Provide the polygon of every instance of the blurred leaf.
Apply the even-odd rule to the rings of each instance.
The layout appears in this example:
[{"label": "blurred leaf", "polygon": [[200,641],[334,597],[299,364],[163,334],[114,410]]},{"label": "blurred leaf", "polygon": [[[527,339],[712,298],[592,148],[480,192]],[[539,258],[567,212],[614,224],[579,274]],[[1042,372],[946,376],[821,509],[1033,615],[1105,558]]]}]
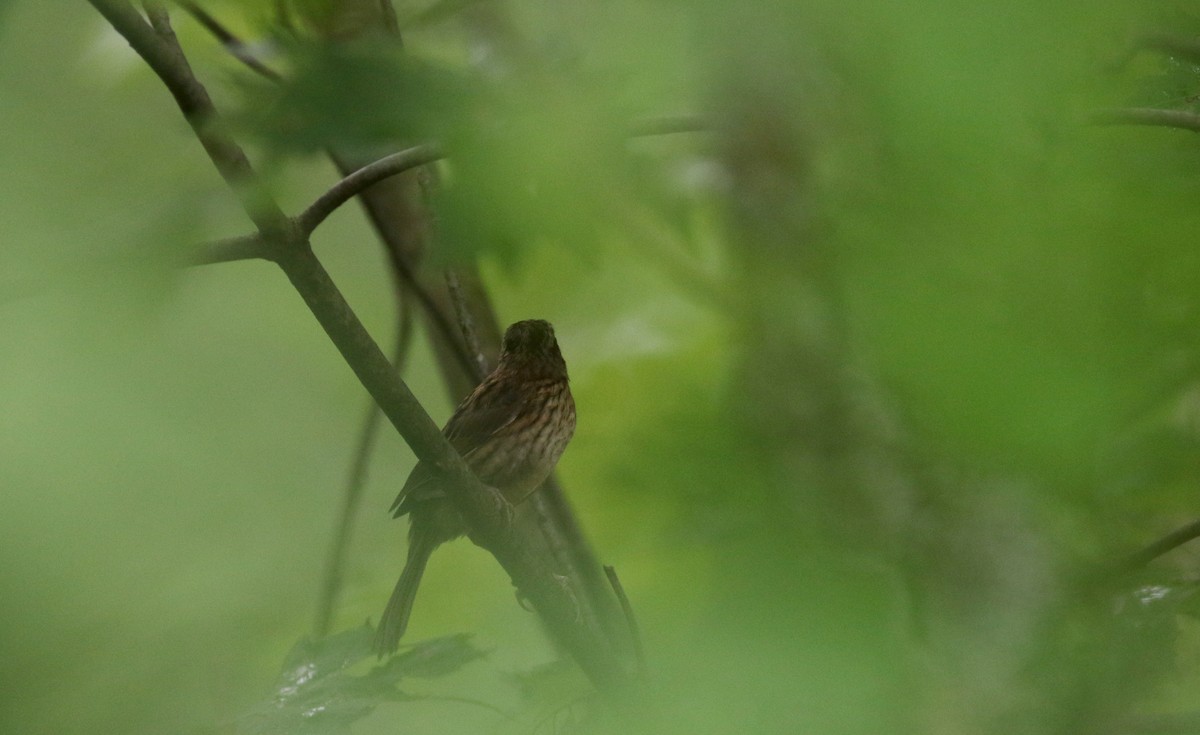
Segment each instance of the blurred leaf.
[{"label": "blurred leaf", "polygon": [[423,641],[360,676],[348,674],[346,670],[374,655],[370,647],[374,632],[370,626],[362,626],[319,641],[305,640],[298,643],[288,655],[273,695],[238,719],[238,732],[247,735],[284,735],[300,732],[316,735],[342,735],[350,732],[350,724],[370,714],[382,702],[410,699],[398,687],[405,677],[435,677],[449,674],[485,654],[469,643],[469,636],[459,635]]},{"label": "blurred leaf", "polygon": [[277,84],[254,77],[242,78],[242,107],[233,120],[252,134],[274,155],[315,153],[331,147],[350,152],[373,152],[426,140],[454,140],[475,115],[483,89],[469,77],[444,66],[416,60],[396,44],[375,39],[335,44],[304,43],[284,38],[279,43],[292,64],[283,82]]},{"label": "blurred leaf", "polygon": [[470,259],[486,252],[507,266],[515,265],[522,250],[542,240],[570,247],[575,254],[586,259],[595,249],[596,241],[613,227],[613,204],[632,194],[628,191],[627,160],[624,137],[627,123],[605,108],[602,96],[577,85],[532,84],[527,87],[507,86],[475,127],[453,143],[446,179],[435,200],[446,250],[441,256]]}]

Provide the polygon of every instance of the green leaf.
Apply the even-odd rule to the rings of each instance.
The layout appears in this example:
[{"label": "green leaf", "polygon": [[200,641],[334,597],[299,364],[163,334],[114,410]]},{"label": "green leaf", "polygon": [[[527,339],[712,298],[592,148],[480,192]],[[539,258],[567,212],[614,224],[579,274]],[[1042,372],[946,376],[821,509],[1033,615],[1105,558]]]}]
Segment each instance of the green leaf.
[{"label": "green leaf", "polygon": [[246,735],[281,735],[300,733],[339,735],[348,732],[351,724],[371,713],[380,703],[412,698],[399,688],[403,679],[410,676],[426,678],[446,675],[483,656],[484,652],[471,645],[468,635],[456,635],[420,642],[363,675],[351,675],[348,670],[373,655],[371,644],[374,630],[365,625],[321,640],[306,639],[297,643],[288,655],[272,695],[237,720],[237,732]]}]

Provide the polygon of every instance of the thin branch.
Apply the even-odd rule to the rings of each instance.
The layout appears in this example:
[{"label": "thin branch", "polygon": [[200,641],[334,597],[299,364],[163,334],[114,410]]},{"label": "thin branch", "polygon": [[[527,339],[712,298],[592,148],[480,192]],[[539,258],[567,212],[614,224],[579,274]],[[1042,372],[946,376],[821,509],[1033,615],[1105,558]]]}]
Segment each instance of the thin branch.
[{"label": "thin branch", "polygon": [[277,82],[282,80],[282,76],[255,56],[246,43],[222,24],[213,16],[206,11],[189,0],[178,0],[178,5],[198,23],[217,39],[222,45],[233,57],[253,71],[266,78]]},{"label": "thin branch", "polygon": [[[454,337],[453,328],[433,297],[422,285],[407,262],[398,257],[393,257],[393,269],[406,288],[415,294],[435,327],[447,338],[446,343],[463,370],[470,375],[474,372],[472,359],[460,341]],[[218,21],[205,13],[202,21],[199,15],[193,15],[211,33],[238,59],[254,68],[261,63],[246,51],[245,43]],[[237,247],[227,252],[219,243],[212,251],[200,257],[196,264],[208,264],[268,256],[253,252],[248,253]],[[363,205],[377,230],[387,240],[386,224],[371,203],[363,201]],[[293,30],[286,3],[278,2],[276,9],[281,24],[288,30]],[[347,177],[363,169],[352,170],[348,162],[331,150],[330,156]],[[281,82],[281,77],[271,70],[270,79]],[[183,3],[187,11],[191,3]],[[257,63],[251,65],[247,59],[252,59]]]},{"label": "thin branch", "polygon": [[161,3],[144,0],[143,7],[147,17],[151,25],[159,35],[169,40],[173,39],[174,34],[170,24],[169,16],[165,8]]},{"label": "thin branch", "polygon": [[1151,543],[1142,549],[1130,555],[1124,560],[1124,567],[1128,570],[1135,570],[1145,566],[1154,560],[1187,543],[1200,537],[1200,519],[1182,527]]},{"label": "thin branch", "polygon": [[1155,33],[1147,33],[1137,40],[1134,45],[1134,49],[1144,49],[1155,50],[1168,55],[1181,58],[1193,63],[1200,63],[1200,40],[1194,37],[1182,36],[1167,33],[1157,32]]},{"label": "thin branch", "polygon": [[556,549],[565,549],[567,565],[580,580],[588,604],[585,609],[593,611],[610,642],[625,654],[630,650],[629,642],[621,627],[621,614],[602,573],[600,561],[568,501],[555,472],[531,498],[541,518],[543,531]]},{"label": "thin branch", "polygon": [[644,679],[648,672],[640,628],[638,624],[632,607],[614,567],[606,564],[603,568],[609,582],[620,604],[628,626],[630,638],[633,643],[634,651],[641,675]]},{"label": "thin branch", "polygon": [[[314,633],[317,638],[324,638],[331,630],[334,613],[343,582],[343,570],[354,522],[366,483],[371,453],[377,437],[381,414],[376,403],[371,399],[367,407],[343,497],[343,506],[328,558],[319,601]],[[409,354],[414,333],[412,311],[401,299],[397,339],[392,362],[398,375],[402,375]]]},{"label": "thin branch", "polygon": [[406,694],[401,697],[401,701],[417,701],[440,702],[469,705],[488,710],[501,716],[510,722],[516,719],[514,714],[500,707],[481,700],[450,695],[420,694]]},{"label": "thin branch", "polygon": [[197,266],[257,259],[273,260],[276,252],[267,239],[256,233],[217,241],[209,244],[200,249],[190,260],[189,265]]},{"label": "thin branch", "polygon": [[474,378],[481,383],[489,371],[488,361],[482,350],[473,318],[463,293],[461,284],[457,274],[453,269],[446,269],[445,274],[446,284],[457,316],[462,336],[469,354],[473,357],[475,366]]},{"label": "thin branch", "polygon": [[[295,220],[299,236],[306,237],[339,206],[379,181],[438,159],[438,153],[435,146],[427,145],[412,148],[387,156],[361,168],[341,180],[319,197]],[[270,239],[260,234],[252,234],[218,241],[209,245],[193,258],[191,265],[205,265],[253,259],[275,259],[277,252]]]},{"label": "thin branch", "polygon": [[[396,216],[395,208],[389,200],[388,192],[382,192],[377,189],[367,189],[359,200],[369,220],[383,241],[392,265],[392,271],[402,285],[416,296],[432,325],[443,338],[444,344],[465,375],[473,375],[473,362],[461,340],[457,339],[454,327],[435,297],[421,282],[408,257],[408,252],[420,249],[410,244],[405,244],[403,239],[411,235],[412,226],[400,227],[394,226],[389,218]],[[330,150],[329,155],[339,170],[349,175],[353,170],[349,160]],[[477,381],[471,384],[472,389]]]},{"label": "thin branch", "polygon": [[712,121],[702,116],[694,114],[678,114],[674,115],[663,115],[636,120],[631,123],[627,132],[630,137],[641,137],[656,136],[683,133],[708,132],[714,128]]},{"label": "thin branch", "polygon": [[1200,115],[1186,111],[1151,108],[1114,108],[1094,112],[1089,119],[1092,124],[1103,125],[1138,125],[1177,128],[1200,133]]},{"label": "thin branch", "polygon": [[398,174],[439,160],[443,155],[438,145],[430,143],[417,146],[386,156],[363,167],[346,176],[323,194],[297,218],[297,225],[303,235],[308,236],[337,208],[376,183]]},{"label": "thin branch", "polygon": [[226,132],[206,90],[195,77],[165,17],[159,16],[156,21],[163,27],[156,31],[126,0],[88,0],[147,63],[168,89],[196,136],[223,178],[234,192],[246,213],[262,232],[280,232],[287,228],[289,222],[277,204],[256,186],[257,179],[245,153]]}]

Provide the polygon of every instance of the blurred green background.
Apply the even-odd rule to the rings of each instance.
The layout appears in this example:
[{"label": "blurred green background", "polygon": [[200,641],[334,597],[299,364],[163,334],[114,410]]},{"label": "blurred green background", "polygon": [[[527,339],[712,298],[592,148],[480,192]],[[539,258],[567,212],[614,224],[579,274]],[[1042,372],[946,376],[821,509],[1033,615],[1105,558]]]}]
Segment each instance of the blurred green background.
[{"label": "blurred green background", "polygon": [[[1140,105],[1194,111],[1200,92],[1196,61],[1130,46],[1150,31],[1197,37],[1200,7],[1192,3],[919,3],[527,2],[397,6],[406,53],[372,42],[335,48],[274,37],[272,2],[203,4],[292,74],[282,90],[249,76],[194,22],[173,10],[183,47],[286,210],[297,212],[338,178],[320,149],[390,150],[388,140],[442,139],[451,150],[437,203],[443,258],[478,261],[503,323],[536,316],[554,321],[571,371],[581,423],[559,470],[602,560],[617,567],[644,629],[657,717],[611,727],[650,732],[1153,732],[1146,718],[1200,710],[1196,550],[1183,549],[1131,575],[1106,566],[1199,515],[1200,148],[1186,131],[1083,124],[1094,109]],[[278,268],[263,262],[180,268],[196,244],[250,230],[163,87],[87,3],[0,3],[0,216],[6,235],[0,256],[0,732],[239,732],[239,716],[269,698],[286,653],[311,630],[323,566],[367,398]],[[468,631],[486,655],[446,676],[403,681],[412,701],[383,700],[351,732],[601,732],[612,723],[578,712],[588,686],[571,674],[541,671],[556,655],[492,558],[462,541],[439,550],[424,583],[408,641]],[[405,526],[385,513],[414,458],[389,430],[375,451],[335,627],[346,631],[378,616],[402,563]],[[356,205],[338,210],[313,239],[318,254],[375,338],[388,346],[396,313],[386,258]],[[405,377],[437,422],[452,410],[425,339],[416,339]],[[626,140],[626,127],[652,116],[701,114],[705,132]],[[479,30],[479,5],[513,35]],[[503,46],[520,37],[524,58]]]}]

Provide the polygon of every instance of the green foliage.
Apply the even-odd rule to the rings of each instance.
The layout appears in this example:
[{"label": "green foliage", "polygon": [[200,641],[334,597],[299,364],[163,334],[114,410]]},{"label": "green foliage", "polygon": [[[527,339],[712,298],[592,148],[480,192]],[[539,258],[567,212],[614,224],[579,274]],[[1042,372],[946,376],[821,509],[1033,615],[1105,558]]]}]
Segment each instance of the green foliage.
[{"label": "green foliage", "polygon": [[288,655],[272,695],[238,719],[237,731],[246,735],[281,735],[299,733],[315,735],[339,735],[350,732],[351,724],[370,714],[382,702],[412,700],[398,688],[405,678],[444,676],[483,656],[482,652],[470,644],[467,635],[458,635],[420,642],[363,675],[351,675],[347,670],[373,656],[371,646],[373,627],[361,626],[318,641],[305,640],[298,643]]},{"label": "green foliage", "polygon": [[[1190,132],[1082,125],[1093,110],[1132,104],[1196,111],[1200,73],[1193,59],[1127,44],[1149,32],[1196,33],[1194,6],[1160,16],[1140,2],[1008,3],[661,2],[400,4],[405,49],[379,39],[323,44],[273,27],[275,2],[205,2],[287,76],[282,85],[251,77],[190,20],[175,20],[196,69],[288,212],[297,212],[336,180],[321,158],[328,147],[366,156],[434,138],[449,152],[430,191],[438,235],[429,266],[478,261],[503,321],[542,316],[555,322],[571,369],[581,425],[560,469],[589,537],[620,573],[646,637],[654,712],[617,723],[519,605],[493,559],[462,542],[433,559],[403,655],[372,663],[362,620],[378,615],[403,558],[403,527],[384,512],[413,459],[395,435],[381,439],[351,549],[336,636],[291,646],[308,621],[364,400],[360,388],[283,278],[266,263],[183,270],[174,267],[197,243],[246,232],[249,226],[160,85],[84,5],[1,1],[0,84],[6,244],[0,257],[0,483],[8,498],[0,520],[1,730],[26,733],[215,731],[225,722],[244,733],[498,732],[898,732],[1122,732],[1146,725],[1141,716],[1194,710],[1200,663],[1195,552],[1184,549],[1131,574],[1112,571],[1125,555],[1198,515],[1200,268],[1200,149]],[[313,245],[379,341],[393,334],[393,284],[375,234],[350,205],[321,226]],[[419,339],[405,377],[438,420],[448,414],[435,362]],[[633,122],[678,111],[700,113],[704,133],[629,140]],[[292,3],[320,24],[330,2]]]},{"label": "green foliage", "polygon": [[482,90],[472,79],[443,66],[412,59],[394,45],[377,40],[334,45],[284,39],[276,41],[289,66],[287,78],[280,83],[246,75],[242,82],[240,113],[235,117],[248,133],[252,133],[270,155],[321,153],[334,143],[351,153],[384,149],[395,141],[422,141],[437,138],[455,139],[479,106]]}]

